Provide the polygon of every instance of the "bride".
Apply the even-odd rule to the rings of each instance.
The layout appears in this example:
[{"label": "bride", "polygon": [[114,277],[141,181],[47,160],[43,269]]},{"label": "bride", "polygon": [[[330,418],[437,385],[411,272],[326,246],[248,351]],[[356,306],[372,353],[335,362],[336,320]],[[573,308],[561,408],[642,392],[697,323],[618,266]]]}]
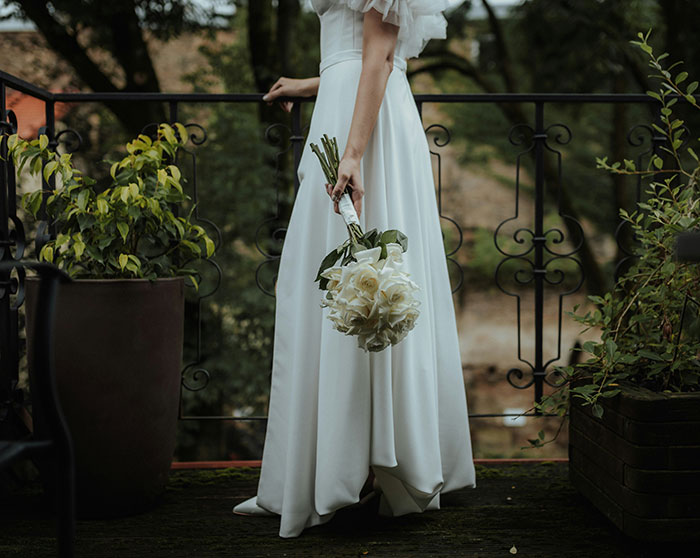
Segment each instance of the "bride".
[{"label": "bride", "polygon": [[[430,38],[444,38],[446,22],[441,12],[448,6],[447,0],[311,0],[321,23],[321,59],[319,77],[304,79],[280,78],[263,98],[269,102],[288,96],[317,96],[304,151],[298,170],[300,185],[288,226],[278,271],[272,375],[267,428],[257,495],[236,505],[234,514],[280,516],[280,537],[297,537],[304,529],[330,520],[338,509],[379,497],[378,514],[390,517],[440,508],[440,493],[476,485],[456,322],[435,194],[429,148],[405,72],[407,58],[418,56]],[[409,247],[403,255],[403,268],[419,286],[420,317],[404,340],[380,352],[366,353],[357,347],[356,338],[335,331],[320,304],[322,294],[314,280],[322,257],[348,238],[337,201],[347,184],[363,230],[397,228],[408,235]],[[326,185],[322,170],[308,146],[325,134],[337,137],[341,156],[337,185]],[[281,102],[284,109],[290,111],[290,102]]]}]

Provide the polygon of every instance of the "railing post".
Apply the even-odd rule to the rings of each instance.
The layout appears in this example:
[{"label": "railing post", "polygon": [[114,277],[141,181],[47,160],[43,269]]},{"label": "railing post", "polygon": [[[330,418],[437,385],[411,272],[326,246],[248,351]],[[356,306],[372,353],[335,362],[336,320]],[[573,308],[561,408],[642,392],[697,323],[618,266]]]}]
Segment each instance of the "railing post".
[{"label": "railing post", "polygon": [[[11,327],[9,309],[9,291],[8,287],[3,287],[0,301],[0,423],[6,419],[12,397],[14,374],[10,354]],[[5,137],[8,125],[6,105],[6,88],[4,82],[0,82],[0,131],[2,135],[0,139],[0,242],[2,242],[0,260],[5,260],[8,256],[7,244],[8,220],[6,200],[6,195],[8,184],[7,143]],[[0,280],[4,285],[8,284],[10,275],[9,271],[2,271],[0,275]]]},{"label": "railing post", "polygon": [[[39,227],[35,241],[36,253],[37,257],[44,244],[56,234],[55,226],[50,226],[47,219],[46,208],[46,202],[48,198],[55,189],[55,177],[53,174],[48,181],[44,179],[42,174],[42,202],[38,216],[41,221]],[[52,99],[45,101],[45,126],[40,130],[39,134],[46,134],[49,140],[49,148],[53,151],[57,150],[58,142],[55,129],[55,103]]]},{"label": "railing post", "polygon": [[301,158],[305,139],[303,135],[301,120],[301,102],[294,102],[292,110],[292,121],[290,141],[293,149],[293,170],[294,190],[295,200],[300,185],[298,175],[298,168]]},{"label": "railing post", "polygon": [[544,280],[546,273],[544,266],[544,245],[546,241],[544,234],[544,153],[547,134],[544,128],[544,104],[541,100],[535,103],[535,132],[533,137],[535,144],[535,215],[533,245],[534,243],[534,273],[535,295],[534,301],[535,335],[535,354],[533,374],[534,378],[535,402],[541,402],[543,391],[543,382],[545,374],[543,363],[543,315],[544,293]]},{"label": "railing post", "polygon": [[[19,346],[18,331],[19,327],[18,310],[10,304],[10,297],[13,292],[13,281],[11,277],[11,270],[0,272],[0,423],[4,430],[17,431],[17,422],[12,420],[12,410],[14,405],[22,401],[22,393],[18,388],[19,366]],[[12,218],[16,220],[14,166],[8,158],[7,136],[15,130],[7,108],[6,86],[5,82],[0,82],[0,261],[13,260],[11,247],[18,245],[11,237],[9,225]],[[18,235],[22,232],[15,230]]]},{"label": "railing post", "polygon": [[169,116],[170,124],[173,124],[178,121],[179,116],[178,111],[178,105],[177,101],[170,101],[169,104]]}]

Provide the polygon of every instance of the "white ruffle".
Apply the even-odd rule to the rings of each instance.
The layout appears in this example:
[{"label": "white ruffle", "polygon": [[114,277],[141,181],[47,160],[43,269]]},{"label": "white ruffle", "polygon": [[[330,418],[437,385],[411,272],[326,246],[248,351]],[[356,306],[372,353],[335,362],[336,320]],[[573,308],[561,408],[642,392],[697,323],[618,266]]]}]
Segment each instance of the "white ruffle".
[{"label": "white ruffle", "polygon": [[365,13],[373,8],[382,14],[382,20],[399,27],[398,41],[400,45],[397,49],[402,57],[407,58],[417,57],[431,39],[445,39],[447,22],[442,12],[449,7],[449,0],[311,0],[317,9],[321,5],[344,5],[353,10]]}]

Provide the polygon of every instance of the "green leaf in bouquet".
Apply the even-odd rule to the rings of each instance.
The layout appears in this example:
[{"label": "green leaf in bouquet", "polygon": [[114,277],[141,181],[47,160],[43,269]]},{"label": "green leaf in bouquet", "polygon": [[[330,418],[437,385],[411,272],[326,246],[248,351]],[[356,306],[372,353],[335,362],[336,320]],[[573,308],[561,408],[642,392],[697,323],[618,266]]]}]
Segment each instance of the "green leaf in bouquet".
[{"label": "green leaf in bouquet", "polygon": [[355,260],[355,254],[359,251],[369,249],[374,247],[368,244],[366,240],[361,239],[361,241],[356,243],[350,243],[350,253]]},{"label": "green leaf in bouquet", "polygon": [[377,242],[379,235],[379,231],[375,228],[374,228],[364,234],[364,237],[370,245],[370,247],[374,247],[377,246]]},{"label": "green leaf in bouquet", "polygon": [[405,234],[400,231],[397,230],[397,243],[402,247],[402,251],[405,252],[408,250],[408,238]]},{"label": "green leaf in bouquet", "polygon": [[380,240],[383,244],[393,243],[397,243],[398,234],[398,230],[394,229],[384,231],[381,235]]},{"label": "green leaf in bouquet", "polygon": [[408,247],[408,238],[405,234],[400,231],[396,229],[389,229],[391,230],[384,231],[380,237],[380,241],[386,244],[391,243],[396,243],[400,245],[403,252],[407,251]]},{"label": "green leaf in bouquet", "polygon": [[[343,244],[339,248],[334,249],[325,256],[322,261],[319,268],[315,281],[319,281],[323,279],[321,275],[325,270],[333,266],[336,262],[342,253],[345,247]],[[320,288],[325,289],[322,285]]]}]

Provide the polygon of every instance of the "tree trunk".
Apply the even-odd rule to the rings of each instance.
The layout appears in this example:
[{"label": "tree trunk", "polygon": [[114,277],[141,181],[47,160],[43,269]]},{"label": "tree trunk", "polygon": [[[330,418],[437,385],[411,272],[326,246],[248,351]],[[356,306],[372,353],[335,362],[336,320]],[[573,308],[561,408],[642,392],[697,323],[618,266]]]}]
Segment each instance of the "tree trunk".
[{"label": "tree trunk", "polygon": [[[80,44],[75,33],[68,27],[58,21],[48,9],[46,3],[34,2],[23,2],[22,8],[27,17],[32,20],[49,45],[73,66],[79,78],[93,91],[113,93],[120,91],[113,82],[90,57],[86,48]],[[114,15],[114,48],[112,53],[123,68],[126,80],[126,91],[159,91],[159,84],[139,24],[132,1],[125,5],[121,4]],[[114,114],[131,135],[136,135],[147,123],[165,121],[165,110],[160,104],[108,101],[104,103]]]}]

